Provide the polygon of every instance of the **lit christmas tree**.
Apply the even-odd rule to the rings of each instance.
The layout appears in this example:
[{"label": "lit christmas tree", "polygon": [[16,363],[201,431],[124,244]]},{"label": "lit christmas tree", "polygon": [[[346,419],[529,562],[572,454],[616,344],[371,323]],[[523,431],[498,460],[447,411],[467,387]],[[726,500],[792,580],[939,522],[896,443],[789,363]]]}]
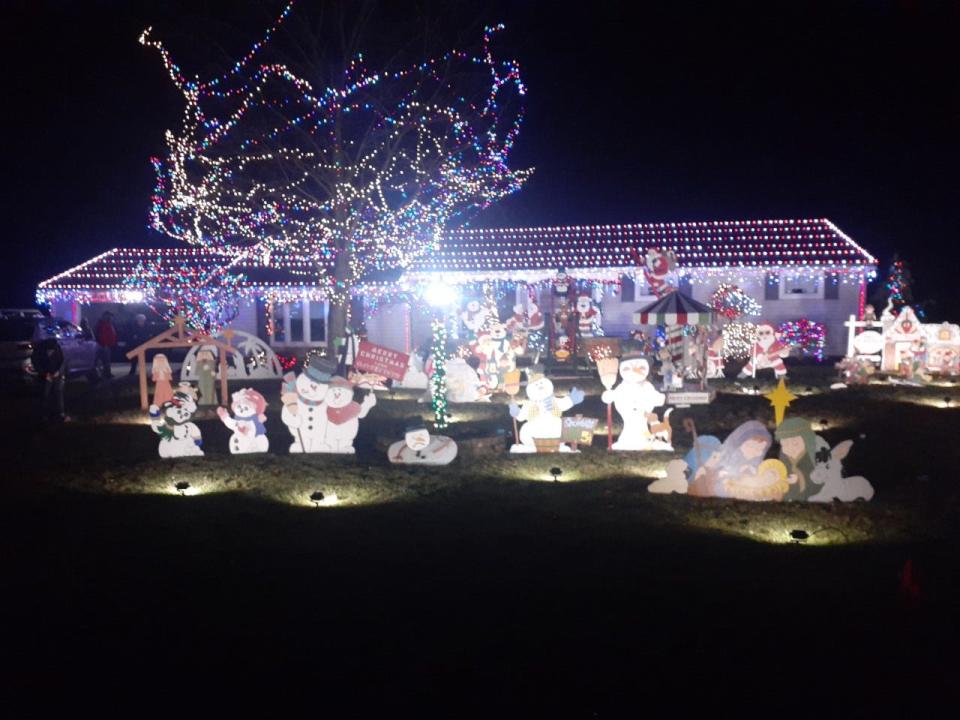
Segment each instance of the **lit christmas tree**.
[{"label": "lit christmas tree", "polygon": [[892,312],[896,316],[904,306],[915,307],[911,287],[913,281],[912,276],[904,261],[901,260],[895,255],[889,270],[885,286],[888,292],[888,299]]},{"label": "lit christmas tree", "polygon": [[501,26],[486,28],[478,53],[453,50],[437,58],[397,70],[367,71],[358,46],[327,51],[337,43],[326,37],[310,38],[320,56],[299,73],[276,57],[264,58],[273,36],[292,11],[292,0],[263,38],[222,75],[205,79],[189,76],[175,63],[166,47],[146,30],[139,41],[159,51],[169,76],[185,100],[180,129],[166,132],[166,156],[153,160],[157,179],[151,210],[151,226],[171,237],[294,273],[322,288],[330,304],[329,337],[342,337],[352,288],[373,272],[409,267],[415,260],[437,248],[442,230],[518,190],[532,171],[511,169],[508,159],[521,125],[524,87],[516,61],[494,59],[491,41]]}]

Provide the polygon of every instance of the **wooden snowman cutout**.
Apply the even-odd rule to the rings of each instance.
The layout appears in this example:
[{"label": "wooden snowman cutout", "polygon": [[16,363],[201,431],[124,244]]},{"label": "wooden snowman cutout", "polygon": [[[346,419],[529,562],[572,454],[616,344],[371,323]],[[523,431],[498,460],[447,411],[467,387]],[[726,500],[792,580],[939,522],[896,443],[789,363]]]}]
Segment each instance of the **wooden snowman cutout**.
[{"label": "wooden snowman cutout", "polygon": [[574,452],[568,445],[558,442],[562,435],[562,413],[583,401],[584,393],[574,386],[567,397],[555,396],[553,383],[543,373],[542,368],[532,367],[527,372],[528,379],[526,391],[527,399],[521,406],[511,402],[510,414],[516,421],[524,423],[519,432],[519,442],[510,447],[510,453],[530,453],[537,452],[536,440],[556,440],[559,444],[558,448],[560,452]]},{"label": "wooden snowman cutout", "polygon": [[453,439],[445,436],[435,436],[431,435],[422,421],[417,420],[408,424],[403,440],[391,444],[388,450],[388,458],[392,464],[448,465],[456,458],[458,448]]},{"label": "wooden snowman cutout", "polygon": [[262,394],[252,388],[243,388],[231,396],[231,407],[233,417],[226,408],[220,407],[216,410],[219,417],[226,427],[232,431],[229,446],[231,454],[266,453],[270,447],[264,424],[266,420],[265,411],[267,404]]},{"label": "wooden snowman cutout", "polygon": [[197,425],[191,421],[197,409],[197,401],[196,390],[188,383],[181,383],[174,392],[172,399],[159,406],[151,405],[149,409],[151,429],[160,436],[159,453],[161,458],[203,456],[201,433]]},{"label": "wooden snowman cutout", "polygon": [[325,399],[326,413],[325,438],[321,452],[348,454],[356,453],[353,442],[358,432],[360,419],[364,418],[376,403],[376,395],[372,392],[368,392],[360,403],[354,401],[354,385],[347,379],[340,377],[333,377],[330,382]]}]

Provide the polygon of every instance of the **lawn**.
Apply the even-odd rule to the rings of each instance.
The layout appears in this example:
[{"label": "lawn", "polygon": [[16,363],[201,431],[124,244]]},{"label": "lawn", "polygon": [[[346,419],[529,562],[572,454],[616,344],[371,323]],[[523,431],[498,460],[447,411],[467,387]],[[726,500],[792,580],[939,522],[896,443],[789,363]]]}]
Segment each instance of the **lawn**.
[{"label": "lawn", "polygon": [[[384,394],[360,429],[357,457],[293,456],[286,452],[291,438],[279,418],[279,388],[267,384],[269,456],[229,457],[226,430],[214,417],[201,420],[206,458],[164,462],[156,456],[157,442],[136,408],[136,387],[122,379],[106,386],[70,385],[67,403],[73,422],[50,428],[29,420],[32,398],[9,389],[0,425],[6,469],[0,522],[8,563],[3,579],[10,656],[19,659],[3,678],[9,689],[35,697],[88,691],[101,682],[133,691],[287,686],[284,698],[316,701],[317,707],[366,708],[428,703],[445,716],[534,714],[554,710],[586,717],[607,717],[697,699],[691,690],[718,691],[731,703],[770,694],[799,704],[837,693],[861,708],[891,711],[952,692],[957,664],[957,444],[960,386],[829,388],[829,373],[802,366],[794,371],[790,388],[801,397],[787,411],[814,419],[830,443],[855,439],[845,472],[867,476],[877,490],[873,502],[829,505],[772,504],[649,494],[645,486],[691,446],[681,422],[694,416],[699,432],[723,436],[747,418],[772,419],[768,402],[727,380],[713,405],[674,412],[674,453],[607,453],[605,432],[579,455],[510,456],[503,451],[513,431],[506,404],[455,406],[450,434],[461,442],[462,455],[448,469],[402,468],[388,464],[383,447],[401,435],[406,417],[430,414],[411,391]],[[598,383],[583,377],[573,383],[588,390],[582,413],[604,418]],[[316,489],[339,499],[335,506],[315,508],[308,498]],[[792,528],[812,533],[807,544],[788,543]],[[190,483],[182,497],[173,485]]]}]

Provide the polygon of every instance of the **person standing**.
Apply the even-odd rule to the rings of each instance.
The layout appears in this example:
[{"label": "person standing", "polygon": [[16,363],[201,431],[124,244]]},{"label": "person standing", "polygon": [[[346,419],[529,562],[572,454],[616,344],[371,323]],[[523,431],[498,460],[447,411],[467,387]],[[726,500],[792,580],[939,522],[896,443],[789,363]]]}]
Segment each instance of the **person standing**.
[{"label": "person standing", "polygon": [[64,355],[56,338],[46,338],[35,345],[31,358],[31,362],[42,385],[41,400],[41,416],[44,420],[62,422],[69,420],[64,411]]},{"label": "person standing", "polygon": [[95,328],[95,337],[97,345],[97,358],[104,364],[104,376],[108,378],[112,377],[111,362],[112,349],[117,346],[117,333],[112,319],[114,315],[109,311],[105,311],[98,321]]},{"label": "person standing", "polygon": [[[146,316],[139,312],[135,317],[129,333],[129,338],[128,351],[136,348],[149,339],[146,321]],[[138,359],[135,355],[130,362],[129,375],[134,375],[136,371],[138,363]]]}]

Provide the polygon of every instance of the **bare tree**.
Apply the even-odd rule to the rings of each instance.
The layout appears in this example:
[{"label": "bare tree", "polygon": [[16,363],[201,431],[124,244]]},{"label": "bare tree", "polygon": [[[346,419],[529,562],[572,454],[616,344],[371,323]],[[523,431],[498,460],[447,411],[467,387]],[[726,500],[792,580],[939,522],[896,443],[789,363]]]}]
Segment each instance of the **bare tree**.
[{"label": "bare tree", "polygon": [[[362,10],[349,27],[342,24],[331,34],[329,22],[277,61],[265,60],[265,50],[290,13],[292,2],[260,41],[225,73],[207,80],[189,79],[147,29],[140,42],[157,49],[185,102],[181,128],[166,133],[167,155],[153,160],[158,178],[150,216],[153,227],[169,236],[309,277],[330,301],[330,338],[343,335],[351,290],[377,271],[407,268],[419,258],[437,248],[443,229],[519,189],[532,171],[512,169],[507,161],[521,124],[524,89],[517,62],[496,60],[491,44],[499,27],[486,27],[478,52],[451,50],[436,58],[374,72],[367,69],[359,46],[369,14]],[[343,49],[334,57],[324,49],[331,45]]]}]

